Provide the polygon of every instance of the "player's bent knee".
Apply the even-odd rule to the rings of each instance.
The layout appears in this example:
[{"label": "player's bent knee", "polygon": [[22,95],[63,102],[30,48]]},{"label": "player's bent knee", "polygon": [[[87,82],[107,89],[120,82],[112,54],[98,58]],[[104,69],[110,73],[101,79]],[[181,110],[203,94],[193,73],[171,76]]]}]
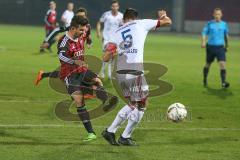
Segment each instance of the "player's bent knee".
[{"label": "player's bent knee", "polygon": [[77,107],[80,106],[82,106],[83,102],[83,96],[79,94],[75,94],[77,93],[73,94],[72,95],[72,99],[73,97],[75,104],[76,102]]},{"label": "player's bent knee", "polygon": [[118,114],[118,116],[122,119],[127,119],[127,113],[122,111],[121,110]]},{"label": "player's bent knee", "polygon": [[136,123],[139,123],[141,121],[141,117],[138,112],[132,112],[128,115],[128,119]]},{"label": "player's bent knee", "polygon": [[103,84],[100,78],[96,77],[98,78],[95,78],[93,79],[96,84],[100,86],[103,86]]},{"label": "player's bent knee", "polygon": [[219,64],[221,69],[225,69],[225,62],[223,61],[219,61]]}]

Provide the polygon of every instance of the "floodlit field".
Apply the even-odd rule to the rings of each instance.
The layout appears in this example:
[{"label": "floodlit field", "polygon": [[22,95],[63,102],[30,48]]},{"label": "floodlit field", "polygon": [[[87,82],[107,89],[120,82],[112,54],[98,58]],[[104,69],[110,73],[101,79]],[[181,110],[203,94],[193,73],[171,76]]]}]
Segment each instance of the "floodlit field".
[{"label": "floodlit field", "polygon": [[[150,103],[141,123],[132,136],[141,145],[137,147],[112,147],[104,141],[100,134],[103,129],[111,123],[117,112],[123,105],[122,100],[115,110],[93,121],[93,125],[98,136],[97,141],[86,143],[81,140],[87,135],[80,122],[65,122],[56,117],[54,110],[57,103],[65,99],[70,99],[68,95],[57,93],[50,88],[46,79],[37,88],[32,84],[39,69],[50,71],[54,70],[59,64],[56,52],[56,45],[53,53],[38,54],[39,46],[44,36],[43,28],[33,27],[0,25],[0,159],[7,160],[47,159],[54,160],[68,159],[75,160],[105,160],[109,159],[120,160],[155,159],[164,160],[240,160],[240,145],[240,67],[240,44],[239,40],[231,40],[228,56],[228,80],[232,85],[227,91],[220,88],[220,74],[216,62],[213,66],[209,76],[209,88],[203,88],[202,83],[202,69],[206,53],[200,47],[200,37],[170,34],[151,34],[147,39],[145,50],[145,61],[163,64],[168,68],[168,72],[161,78],[174,85],[174,90],[165,96],[150,98]],[[184,123],[175,124],[166,120],[165,113],[168,106],[175,102],[181,102],[187,106],[189,113],[188,119]],[[94,42],[93,48],[85,53],[101,57],[101,44],[93,32]],[[108,91],[116,95],[109,80],[105,80],[104,83]],[[89,100],[88,105],[91,109],[96,105],[94,100]]]}]

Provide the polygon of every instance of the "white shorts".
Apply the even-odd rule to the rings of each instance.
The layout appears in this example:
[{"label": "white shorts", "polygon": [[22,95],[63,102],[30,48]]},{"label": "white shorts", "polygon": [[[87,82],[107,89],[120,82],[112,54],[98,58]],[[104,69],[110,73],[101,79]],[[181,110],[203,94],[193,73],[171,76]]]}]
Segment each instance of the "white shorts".
[{"label": "white shorts", "polygon": [[143,74],[141,75],[123,74],[118,74],[117,72],[116,77],[116,79],[118,83],[119,84],[123,94],[125,98],[127,98],[131,100],[132,101],[141,101],[145,100],[148,96],[149,92],[149,87],[146,80],[144,75]]}]

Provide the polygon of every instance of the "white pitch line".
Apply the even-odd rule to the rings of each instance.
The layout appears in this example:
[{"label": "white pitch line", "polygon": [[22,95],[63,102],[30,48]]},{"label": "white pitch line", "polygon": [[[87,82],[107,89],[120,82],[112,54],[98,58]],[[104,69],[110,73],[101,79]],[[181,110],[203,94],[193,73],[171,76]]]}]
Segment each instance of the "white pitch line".
[{"label": "white pitch line", "polygon": [[[70,125],[52,124],[11,124],[3,125],[5,124],[0,124],[0,128],[81,128],[84,126],[78,125]],[[140,127],[142,126],[136,128],[139,130],[155,130],[172,131],[240,131],[240,128],[164,128],[158,127],[160,128],[146,127]],[[99,125],[95,126],[93,127],[95,128],[106,128],[106,126],[102,126]]]}]

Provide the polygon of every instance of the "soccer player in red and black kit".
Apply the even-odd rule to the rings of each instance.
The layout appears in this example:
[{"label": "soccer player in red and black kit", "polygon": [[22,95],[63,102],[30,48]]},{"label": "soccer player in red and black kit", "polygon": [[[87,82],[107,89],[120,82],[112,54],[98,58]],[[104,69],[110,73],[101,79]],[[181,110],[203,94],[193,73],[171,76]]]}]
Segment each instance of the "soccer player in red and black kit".
[{"label": "soccer player in red and black kit", "polygon": [[74,16],[71,23],[69,30],[60,40],[58,44],[58,56],[61,64],[60,75],[60,79],[64,81],[66,85],[68,93],[70,94],[75,103],[77,107],[77,112],[79,117],[88,133],[88,135],[85,141],[89,141],[93,140],[97,138],[95,133],[92,127],[90,119],[89,114],[85,106],[84,99],[84,94],[86,90],[84,89],[92,88],[96,91],[96,95],[105,105],[104,107],[112,106],[113,102],[115,104],[118,102],[117,97],[112,97],[108,104],[106,106],[105,102],[107,101],[108,97],[107,93],[103,89],[101,80],[97,76],[96,74],[89,70],[85,61],[84,60],[84,39],[81,37],[84,35],[88,22],[87,18],[80,16]]},{"label": "soccer player in red and black kit", "polygon": [[[58,25],[57,20],[56,4],[54,1],[51,1],[49,4],[50,9],[48,10],[44,19],[45,24],[46,36],[47,37],[57,26]],[[51,49],[52,44],[56,41],[53,38],[50,42],[49,40],[49,46],[46,48],[51,52],[52,52]],[[40,52],[44,52],[44,48],[40,48]]]},{"label": "soccer player in red and black kit", "polygon": [[[42,48],[47,48],[49,46],[49,42],[52,41],[57,34],[68,31],[70,27],[70,26],[68,27],[59,27],[53,30],[45,39],[41,47]],[[59,71],[45,72],[42,70],[41,69],[38,73],[37,77],[35,81],[35,85],[38,85],[41,80],[45,78],[51,77],[52,78],[58,78],[59,76]],[[86,30],[83,36],[85,37],[84,40],[85,40],[88,47],[89,49],[92,45],[91,31],[91,27],[89,23],[86,28]],[[87,10],[84,8],[80,7],[76,12],[75,15],[79,16],[83,16],[83,17],[87,18]]]}]

